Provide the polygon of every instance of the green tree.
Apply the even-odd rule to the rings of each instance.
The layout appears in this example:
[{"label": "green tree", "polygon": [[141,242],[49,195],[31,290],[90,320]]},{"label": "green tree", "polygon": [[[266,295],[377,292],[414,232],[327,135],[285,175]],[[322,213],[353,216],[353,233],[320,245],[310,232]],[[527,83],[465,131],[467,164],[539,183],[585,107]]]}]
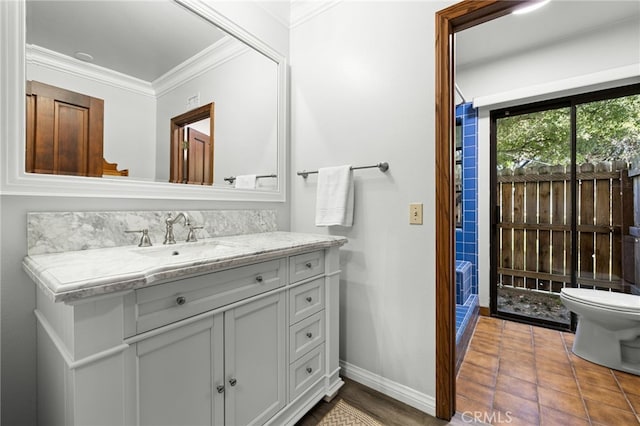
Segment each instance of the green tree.
[{"label": "green tree", "polygon": [[[587,103],[578,105],[576,128],[577,145],[576,158],[578,164],[618,160],[631,162],[640,158],[640,95],[629,96]],[[532,165],[570,165],[570,108],[555,109],[500,118],[497,123],[497,167],[510,169]]]},{"label": "green tree", "polygon": [[622,160],[629,163],[640,155],[640,95],[636,95],[582,104],[577,107],[577,163]]}]

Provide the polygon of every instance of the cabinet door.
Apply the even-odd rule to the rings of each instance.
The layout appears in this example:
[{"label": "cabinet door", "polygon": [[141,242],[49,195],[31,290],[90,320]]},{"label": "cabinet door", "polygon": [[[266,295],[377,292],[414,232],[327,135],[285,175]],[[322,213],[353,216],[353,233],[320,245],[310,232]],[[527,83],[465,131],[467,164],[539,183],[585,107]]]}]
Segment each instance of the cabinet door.
[{"label": "cabinet door", "polygon": [[235,426],[257,424],[263,424],[285,405],[285,365],[286,360],[285,341],[286,324],[285,319],[285,294],[280,293],[225,312],[225,373],[226,377],[225,424]]},{"label": "cabinet door", "polygon": [[173,329],[137,343],[138,385],[137,393],[139,420],[139,425],[222,425],[224,421],[224,393],[219,393],[215,387],[223,384],[224,376],[223,372],[224,362],[222,314]]}]

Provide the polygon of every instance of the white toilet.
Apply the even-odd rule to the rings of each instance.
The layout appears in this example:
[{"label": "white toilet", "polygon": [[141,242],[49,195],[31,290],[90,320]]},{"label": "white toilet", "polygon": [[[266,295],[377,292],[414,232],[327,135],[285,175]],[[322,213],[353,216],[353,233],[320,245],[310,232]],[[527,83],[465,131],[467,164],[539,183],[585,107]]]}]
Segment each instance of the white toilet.
[{"label": "white toilet", "polygon": [[578,323],[572,351],[577,355],[587,360],[613,369],[625,371],[633,374],[640,375],[640,296],[629,294],[590,289],[574,288],[562,288],[560,297],[564,305],[571,311],[578,315]]}]

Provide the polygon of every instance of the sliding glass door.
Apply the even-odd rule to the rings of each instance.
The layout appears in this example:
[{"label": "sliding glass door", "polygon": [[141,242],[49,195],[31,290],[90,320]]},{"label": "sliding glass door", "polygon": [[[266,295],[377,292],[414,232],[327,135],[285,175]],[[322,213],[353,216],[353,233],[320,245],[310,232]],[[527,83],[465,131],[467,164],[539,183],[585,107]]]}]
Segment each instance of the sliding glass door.
[{"label": "sliding glass door", "polygon": [[633,225],[634,194],[631,180],[628,176],[629,170],[640,166],[634,157],[640,155],[640,94],[583,103],[576,106],[576,184],[578,191],[576,203],[578,207],[576,245],[577,243],[576,282],[578,286],[629,292],[633,277],[623,275],[625,262],[634,261],[625,251],[624,236],[628,234],[628,227]]},{"label": "sliding glass door", "polygon": [[629,292],[631,288],[623,275],[624,263],[623,237],[632,223],[633,195],[628,172],[640,150],[640,91],[640,84],[629,87],[496,111],[491,114],[493,181],[492,205],[494,209],[493,228],[491,314],[532,323],[567,329],[571,327],[571,316],[559,299],[561,288],[577,286]]}]

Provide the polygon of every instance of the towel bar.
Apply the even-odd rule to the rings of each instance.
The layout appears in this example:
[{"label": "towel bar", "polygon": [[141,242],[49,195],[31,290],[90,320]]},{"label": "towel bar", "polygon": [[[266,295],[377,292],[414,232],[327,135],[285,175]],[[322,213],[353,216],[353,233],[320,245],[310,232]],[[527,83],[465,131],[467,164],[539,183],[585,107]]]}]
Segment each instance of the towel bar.
[{"label": "towel bar", "polygon": [[[267,175],[260,175],[256,176],[256,179],[263,178],[277,178],[277,175],[275,174],[271,174]],[[229,177],[225,177],[224,180],[231,184],[235,181],[236,177],[235,176],[231,176]]]},{"label": "towel bar", "polygon": [[[351,166],[351,170],[363,169],[374,168],[378,167],[381,172],[385,172],[389,169],[389,165],[388,162],[381,162],[374,165],[366,166],[355,166],[357,167]],[[301,176],[306,179],[307,178],[309,174],[316,174],[318,173],[317,169],[316,171],[308,171],[304,170],[300,172],[297,172],[297,175]]]}]

